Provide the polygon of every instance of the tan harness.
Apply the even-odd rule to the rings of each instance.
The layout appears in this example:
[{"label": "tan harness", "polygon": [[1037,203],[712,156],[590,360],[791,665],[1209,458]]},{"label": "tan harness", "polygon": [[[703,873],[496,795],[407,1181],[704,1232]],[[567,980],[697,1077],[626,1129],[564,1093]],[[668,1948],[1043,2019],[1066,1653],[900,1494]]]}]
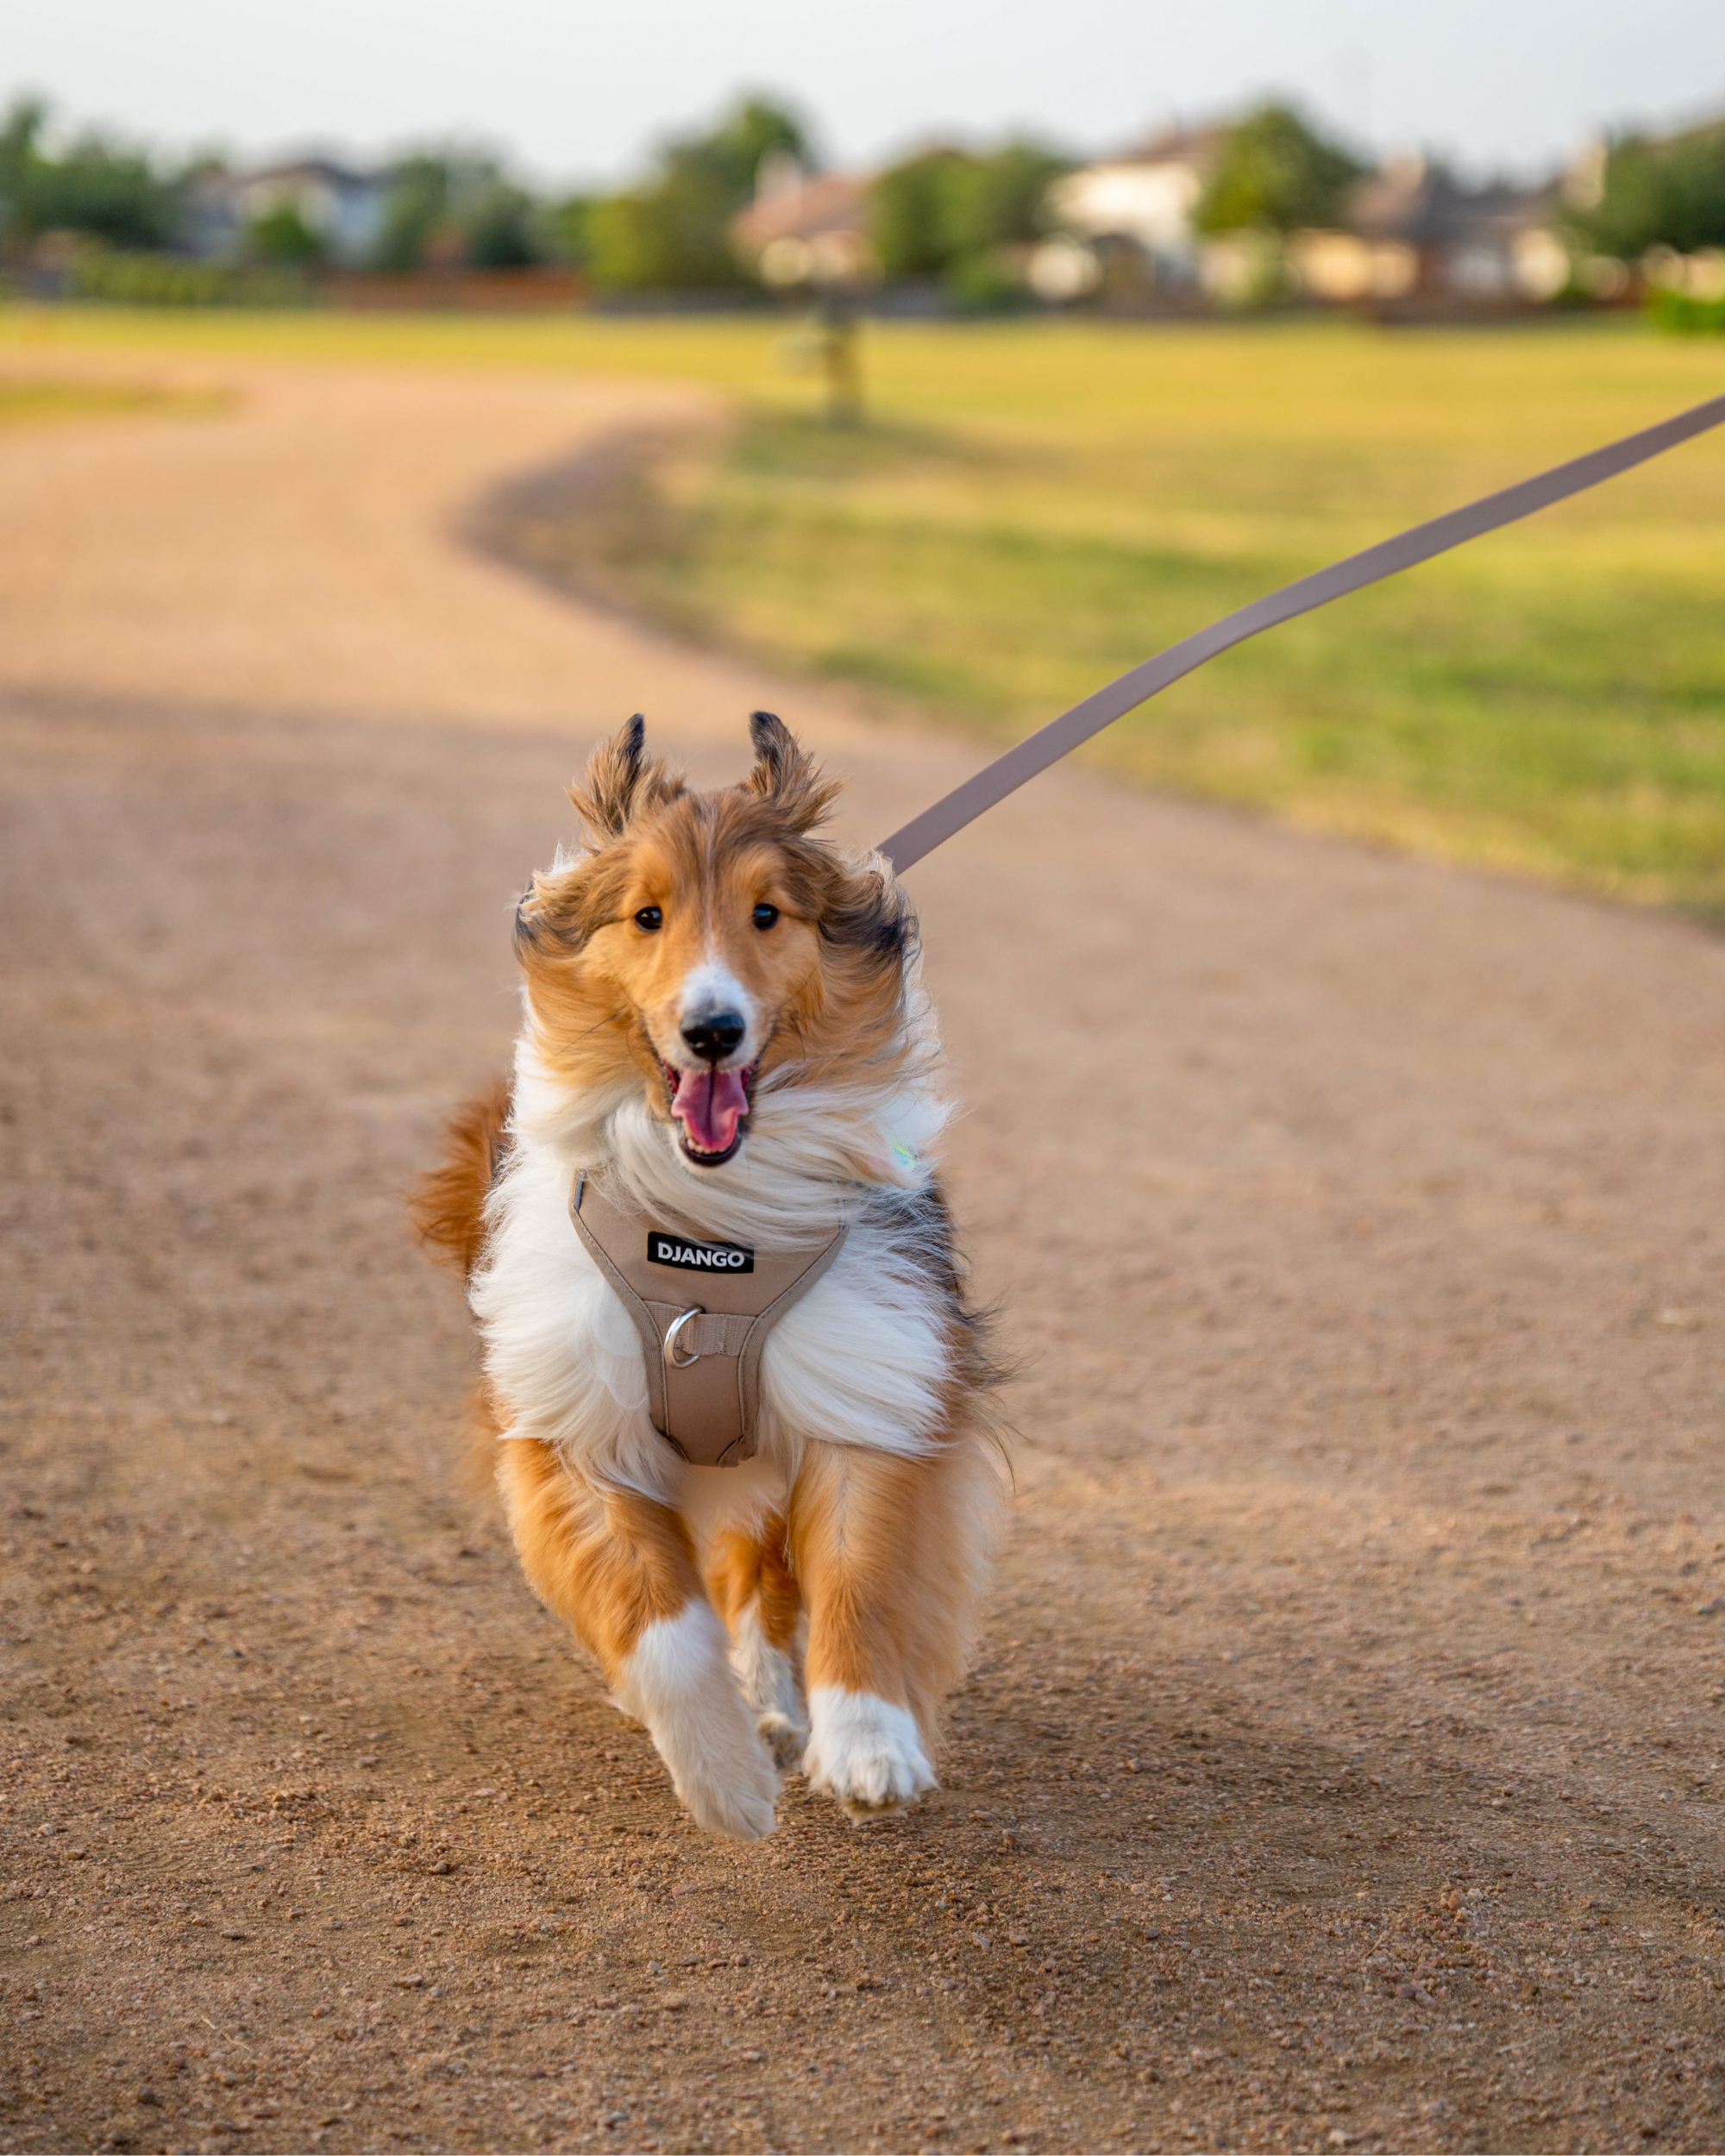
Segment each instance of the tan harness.
[{"label": "tan harness", "polygon": [[753,1457],[756,1451],[760,1356],[769,1330],[817,1282],[836,1259],[848,1231],[843,1225],[822,1247],[767,1257],[749,1245],[711,1241],[679,1229],[662,1227],[613,1203],[584,1175],[577,1181],[570,1215],[577,1233],[629,1313],[641,1337],[653,1425],[687,1461],[699,1465],[733,1465]]}]

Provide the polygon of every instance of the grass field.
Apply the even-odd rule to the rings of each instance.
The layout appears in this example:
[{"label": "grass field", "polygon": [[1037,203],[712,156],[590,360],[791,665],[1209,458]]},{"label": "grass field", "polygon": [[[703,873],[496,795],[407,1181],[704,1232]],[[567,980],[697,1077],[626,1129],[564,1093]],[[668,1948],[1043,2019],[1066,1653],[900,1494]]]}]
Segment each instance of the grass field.
[{"label": "grass field", "polygon": [[[550,321],[66,314],[19,317],[7,342],[48,358],[56,342],[350,361],[575,368],[700,379],[732,393],[739,417],[724,439],[668,461],[655,477],[656,514],[618,516],[606,567],[637,604],[687,630],[1007,740],[1141,658],[1258,593],[1411,523],[1725,387],[1725,345],[1655,336],[1636,322],[1560,322],[1510,329],[1383,332],[1341,324],[902,326],[867,330],[868,423],[838,433],[812,419],[811,385],[785,370],[786,325],[766,321]],[[1600,492],[1233,652],[1113,729],[1088,754],[1136,777],[1343,831],[1725,916],[1725,435],[1688,447]]]},{"label": "grass field", "polygon": [[179,393],[146,384],[81,382],[52,375],[0,375],[0,429],[106,415],[132,415],[147,411],[185,411],[190,408],[218,409],[221,400],[216,397]]}]

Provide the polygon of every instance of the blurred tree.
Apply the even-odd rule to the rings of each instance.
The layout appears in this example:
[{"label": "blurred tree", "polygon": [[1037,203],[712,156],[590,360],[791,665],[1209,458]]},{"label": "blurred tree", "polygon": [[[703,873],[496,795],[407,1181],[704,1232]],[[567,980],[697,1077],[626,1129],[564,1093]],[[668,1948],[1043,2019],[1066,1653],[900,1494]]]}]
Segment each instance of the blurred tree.
[{"label": "blurred tree", "polygon": [[1684,253],[1725,245],[1725,124],[1688,135],[1672,146],[1665,166],[1667,235],[1665,243]]},{"label": "blurred tree", "polygon": [[800,122],[787,109],[761,97],[744,97],[708,136],[687,140],[678,153],[704,167],[731,197],[730,216],[750,198],[762,163],[771,150],[786,150],[806,166],[813,162],[810,142]]},{"label": "blurred tree", "polygon": [[983,154],[938,147],[906,160],[879,175],[871,193],[871,226],[877,257],[887,277],[941,277],[965,304],[996,305],[1022,288],[1006,249],[1030,243],[1044,233],[1044,207],[1049,185],[1069,164],[1046,147],[1020,138]]},{"label": "blurred tree", "polygon": [[120,248],[162,248],[172,238],[177,207],[172,189],[146,157],[92,135],[78,140],[61,157],[40,162],[25,197],[29,217],[37,230],[67,229],[89,234]]},{"label": "blurred tree", "polygon": [[1333,225],[1341,218],[1346,191],[1364,169],[1349,153],[1318,134],[1296,110],[1278,103],[1269,103],[1247,116],[1229,131],[1226,146],[1201,193],[1194,217],[1197,229],[1208,234],[1251,229],[1286,234],[1300,229]]},{"label": "blurred tree", "polygon": [[921,152],[877,175],[870,193],[871,232],[881,273],[889,279],[939,276],[950,266],[954,254],[950,205],[958,170],[972,162],[964,153],[945,147]]},{"label": "blurred tree", "polygon": [[739,273],[720,220],[713,212],[711,191],[685,173],[665,174],[649,185],[601,199],[593,204],[588,219],[589,266],[596,285],[605,289],[644,290],[724,285],[738,281]]},{"label": "blurred tree", "polygon": [[1632,260],[1659,241],[1664,224],[1662,176],[1656,151],[1643,137],[1629,136],[1614,142],[1608,151],[1598,200],[1588,209],[1572,210],[1570,222],[1582,239],[1598,253]]},{"label": "blurred tree", "polygon": [[944,222],[952,254],[957,259],[983,254],[1007,246],[1032,243],[1045,235],[1044,204],[1051,183],[1070,167],[1070,162],[1040,143],[1017,138],[990,153],[956,160],[943,178]]},{"label": "blurred tree", "polygon": [[310,224],[297,204],[284,201],[253,221],[247,235],[247,251],[254,260],[273,264],[304,266],[323,260],[328,250],[323,235]]},{"label": "blurred tree", "polygon": [[805,132],[792,113],[762,97],[744,98],[709,133],[674,139],[662,151],[655,172],[639,186],[593,204],[585,219],[587,257],[595,284],[613,289],[722,288],[747,281],[728,238],[729,222],[750,197],[762,160],[773,150],[787,150],[806,162],[810,153]]},{"label": "blurred tree", "polygon": [[579,266],[586,264],[590,251],[590,220],[598,197],[587,193],[577,193],[548,204],[543,216],[543,226],[549,251],[560,260]]},{"label": "blurred tree", "polygon": [[47,110],[40,100],[26,97],[16,101],[0,128],[0,240],[15,248],[48,230],[81,233],[122,248],[144,249],[162,247],[171,239],[176,222],[176,189],[145,154],[93,132],[79,137],[57,155],[44,151],[41,141]]},{"label": "blurred tree", "polygon": [[482,268],[520,267],[543,259],[538,206],[530,194],[508,179],[494,158],[468,149],[428,147],[402,157],[392,169],[373,260],[377,268],[402,271],[460,262]]},{"label": "blurred tree", "polygon": [[22,196],[36,150],[36,144],[46,117],[46,106],[39,100],[25,95],[16,99],[0,125],[0,235],[20,213]]},{"label": "blurred tree", "polygon": [[373,256],[374,266],[386,271],[411,271],[424,266],[435,235],[448,223],[451,210],[452,160],[443,153],[417,152],[401,159],[392,171]]},{"label": "blurred tree", "polygon": [[1659,143],[1640,135],[1618,137],[1608,148],[1598,203],[1590,208],[1571,211],[1571,222],[1581,238],[1599,253],[1632,260],[1652,248],[1664,246],[1684,254],[1725,244],[1725,124],[1714,124]]},{"label": "blurred tree", "polygon": [[1725,245],[1725,123],[1690,133],[1671,145],[1665,166],[1667,235],[1665,243],[1684,253]]},{"label": "blurred tree", "polygon": [[475,269],[505,269],[529,266],[543,258],[537,231],[537,207],[532,197],[519,187],[502,183],[492,186],[476,204],[467,223],[466,259]]}]

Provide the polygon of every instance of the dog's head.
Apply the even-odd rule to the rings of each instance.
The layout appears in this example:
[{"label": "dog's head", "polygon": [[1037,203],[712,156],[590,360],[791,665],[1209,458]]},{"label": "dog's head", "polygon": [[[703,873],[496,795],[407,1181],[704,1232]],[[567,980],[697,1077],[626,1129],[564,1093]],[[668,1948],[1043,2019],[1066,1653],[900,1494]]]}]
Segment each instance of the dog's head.
[{"label": "dog's head", "polygon": [[571,1087],[615,1089],[622,1079],[637,1080],[688,1164],[706,1171],[734,1157],[745,1143],[756,1087],[769,1075],[815,1078],[891,1058],[901,1028],[905,970],[913,928],[900,891],[880,868],[851,867],[816,832],[837,792],[775,716],[757,711],[750,722],[756,762],[742,785],[699,793],[644,750],[644,724],[638,716],[598,750],[570,793],[591,843],[574,862],[535,877],[517,912],[517,937],[539,1050],[550,1073]]}]

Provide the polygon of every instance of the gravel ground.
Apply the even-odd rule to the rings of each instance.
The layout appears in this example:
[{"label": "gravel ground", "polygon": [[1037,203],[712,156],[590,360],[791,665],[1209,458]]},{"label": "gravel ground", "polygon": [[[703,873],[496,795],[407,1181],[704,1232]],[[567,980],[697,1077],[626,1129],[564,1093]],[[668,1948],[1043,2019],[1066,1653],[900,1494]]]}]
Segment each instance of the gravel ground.
[{"label": "gravel ground", "polygon": [[[1725,1496],[1718,1454],[1725,947],[1684,925],[1331,845],[1060,773],[913,873],[968,1115],[951,1146],[957,1208],[1017,1357],[1018,1484],[978,1671],[959,1702],[943,1794],[860,1832],[789,1783],[779,1834],[750,1852],[704,1842],[677,1814],[656,1761],[524,1592],[495,1518],[461,1482],[461,1400],[474,1363],[458,1296],[412,1250],[401,1203],[448,1100],[496,1068],[512,1025],[507,900],[566,825],[559,790],[598,714],[510,646],[501,720],[480,693],[487,620],[559,667],[590,647],[599,680],[635,664],[649,713],[673,709],[702,776],[739,768],[716,738],[738,677],[537,593],[425,536],[470,478],[571,441],[575,389],[485,431],[485,380],[400,386],[401,434],[464,398],[466,465],[386,517],[409,460],[363,384],[248,377],[234,417],[72,425],[24,447],[91,618],[133,641],[129,690],[103,636],[49,636],[0,662],[0,1196],[7,1263],[0,1429],[0,2140],[21,2148],[1716,2148],[1719,2144]],[[370,521],[365,562],[417,639],[392,687],[386,649],[327,634],[316,521],[254,511],[255,471],[284,411],[309,486],[342,463]],[[864,727],[837,705],[756,683],[854,776],[847,829],[877,836],[971,761],[971,751]],[[179,431],[163,528],[210,534],[165,586],[185,642],[127,628],[114,520],[147,530],[154,444]],[[285,595],[254,680],[236,630],[199,672],[197,628],[233,574],[223,486],[258,587]],[[0,621],[46,579],[17,486],[0,505]],[[41,476],[59,455],[91,505],[82,527]]]}]

